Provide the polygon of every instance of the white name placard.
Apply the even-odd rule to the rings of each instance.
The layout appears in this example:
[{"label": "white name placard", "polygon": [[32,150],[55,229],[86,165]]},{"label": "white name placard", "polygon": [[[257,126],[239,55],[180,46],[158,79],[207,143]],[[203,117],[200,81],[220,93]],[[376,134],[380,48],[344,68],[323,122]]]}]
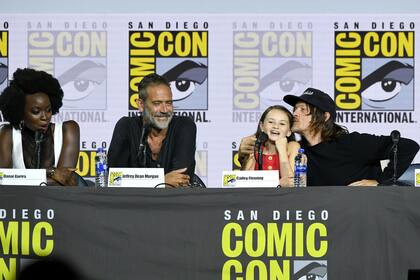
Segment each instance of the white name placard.
[{"label": "white name placard", "polygon": [[109,168],[108,183],[108,187],[130,187],[153,188],[164,188],[164,168]]},{"label": "white name placard", "polygon": [[264,187],[275,188],[279,186],[279,172],[275,170],[263,170],[259,171],[223,171],[223,175],[222,186],[225,187],[247,188],[252,187]]},{"label": "white name placard", "polygon": [[46,169],[0,169],[0,185],[14,185],[31,186],[35,186],[46,185],[47,181],[46,174]]}]

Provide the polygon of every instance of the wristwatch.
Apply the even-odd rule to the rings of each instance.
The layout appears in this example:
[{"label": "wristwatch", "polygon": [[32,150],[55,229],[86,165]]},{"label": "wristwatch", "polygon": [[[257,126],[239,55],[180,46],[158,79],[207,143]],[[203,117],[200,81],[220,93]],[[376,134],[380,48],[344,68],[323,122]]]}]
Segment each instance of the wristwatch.
[{"label": "wristwatch", "polygon": [[52,168],[47,169],[47,177],[52,178],[53,178],[54,174],[55,176],[56,168],[54,167],[50,167]]}]

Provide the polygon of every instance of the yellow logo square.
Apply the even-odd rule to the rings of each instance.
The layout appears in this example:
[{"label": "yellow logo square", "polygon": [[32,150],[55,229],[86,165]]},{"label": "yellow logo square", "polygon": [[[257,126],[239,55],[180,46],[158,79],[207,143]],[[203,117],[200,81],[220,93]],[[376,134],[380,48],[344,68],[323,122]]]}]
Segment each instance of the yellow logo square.
[{"label": "yellow logo square", "polygon": [[415,185],[416,187],[420,187],[420,169],[415,169]]},{"label": "yellow logo square", "polygon": [[226,174],[225,176],[224,174],[223,181],[223,186],[235,186],[236,181],[236,177],[238,177],[234,174]]},{"label": "yellow logo square", "polygon": [[123,174],[122,172],[110,172],[109,177],[110,186],[121,186],[121,182]]}]

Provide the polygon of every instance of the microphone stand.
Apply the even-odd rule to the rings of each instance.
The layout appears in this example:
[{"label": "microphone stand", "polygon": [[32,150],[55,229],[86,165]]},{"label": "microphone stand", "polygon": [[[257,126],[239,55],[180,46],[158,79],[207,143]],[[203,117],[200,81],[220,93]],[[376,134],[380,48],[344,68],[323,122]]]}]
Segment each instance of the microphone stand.
[{"label": "microphone stand", "polygon": [[255,144],[254,149],[254,154],[256,154],[257,149],[258,151],[258,158],[256,158],[258,167],[258,170],[262,170],[263,168],[263,149],[262,145],[268,140],[268,136],[266,133],[262,132],[260,136],[258,138]]},{"label": "microphone stand", "polygon": [[41,154],[40,156],[41,152],[41,148],[39,143],[36,143],[35,151],[36,157],[36,163],[35,168],[38,169],[40,168],[40,160]]},{"label": "microphone stand", "polygon": [[260,144],[257,139],[256,143],[255,141],[254,149],[254,153],[255,159],[257,162],[258,170],[260,170],[260,159],[259,155],[260,151]]},{"label": "microphone stand", "polygon": [[258,169],[261,170],[263,169],[263,158],[262,154],[263,152],[262,143],[259,143],[258,148]]},{"label": "microphone stand", "polygon": [[36,166],[35,164],[36,169],[38,169],[40,168],[41,152],[41,144],[44,140],[44,134],[40,131],[35,131],[35,137],[34,135],[35,144]]},{"label": "microphone stand", "polygon": [[400,132],[397,130],[395,130],[391,132],[391,139],[393,143],[392,149],[393,155],[393,176],[392,178],[393,186],[397,186],[397,167],[398,159],[397,155],[398,149],[398,145],[400,138]]},{"label": "microphone stand", "polygon": [[144,168],[145,166],[146,168],[146,154],[147,150],[146,146],[146,142],[148,131],[148,124],[143,124],[142,132],[141,135],[140,139],[139,150],[137,156],[139,159],[140,157],[140,167]]},{"label": "microphone stand", "polygon": [[[147,148],[145,144],[145,141],[143,141],[143,147],[144,145],[143,150],[142,163],[142,167],[144,168],[148,167],[146,165],[146,158]],[[146,135],[144,138],[148,137],[147,136],[147,132]]]},{"label": "microphone stand", "polygon": [[397,163],[398,159],[397,156],[398,146],[398,142],[393,144],[393,175],[392,179],[393,183],[393,186],[397,186]]}]

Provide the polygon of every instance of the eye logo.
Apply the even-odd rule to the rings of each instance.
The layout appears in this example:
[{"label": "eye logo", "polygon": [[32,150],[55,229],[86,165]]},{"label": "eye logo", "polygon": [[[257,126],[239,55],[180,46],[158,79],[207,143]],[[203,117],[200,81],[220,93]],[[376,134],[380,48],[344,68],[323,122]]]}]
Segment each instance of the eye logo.
[{"label": "eye logo", "polygon": [[99,85],[106,79],[106,67],[103,65],[90,60],[83,60],[60,75],[58,79],[65,93],[64,100],[72,101],[76,101],[81,100],[87,97],[92,94]]},{"label": "eye logo", "polygon": [[415,169],[415,185],[416,187],[420,187],[420,169]]},{"label": "eye logo", "polygon": [[391,60],[378,68],[361,80],[361,93],[363,106],[369,109],[394,109],[397,104],[405,101],[406,104],[409,99],[410,90],[408,87],[412,83],[414,75],[414,69],[412,65],[400,62],[401,61]]},{"label": "eye logo", "polygon": [[300,94],[304,88],[306,88],[311,81],[312,77],[312,67],[295,60],[289,60],[262,77],[260,81],[260,96],[263,107],[265,107],[281,103],[285,95],[290,94]]},{"label": "eye logo", "polygon": [[207,66],[201,63],[197,63],[191,60],[185,60],[166,71],[162,76],[166,78],[170,84],[171,89],[173,96],[173,101],[179,101],[187,98],[194,93],[197,87],[201,85],[207,79],[208,71]]},{"label": "eye logo", "polygon": [[121,184],[123,173],[121,172],[111,172],[109,176],[110,176],[109,181],[111,186],[121,186]]},{"label": "eye logo", "polygon": [[[317,262],[311,262],[305,266],[298,271],[293,275],[292,280],[327,280],[326,276],[327,272],[327,266],[323,264],[321,264]],[[300,262],[298,260],[295,264]]]},{"label": "eye logo", "polygon": [[223,186],[235,186],[236,184],[236,175],[234,174],[227,174],[223,176]]}]

